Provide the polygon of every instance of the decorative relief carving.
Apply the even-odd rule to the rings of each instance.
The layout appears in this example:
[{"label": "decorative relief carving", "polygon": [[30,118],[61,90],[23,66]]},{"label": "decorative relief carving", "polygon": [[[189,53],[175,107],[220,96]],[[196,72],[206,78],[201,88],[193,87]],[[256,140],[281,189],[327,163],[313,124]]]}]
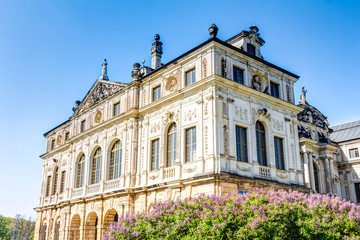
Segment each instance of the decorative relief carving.
[{"label": "decorative relief carving", "polygon": [[57,140],[57,144],[60,145],[62,144],[62,136],[60,135],[58,135]]},{"label": "decorative relief carving", "polygon": [[248,167],[238,167],[240,166],[237,167],[240,171],[245,172],[249,172],[250,170],[250,168]]},{"label": "decorative relief carving", "polygon": [[228,113],[227,105],[224,101],[222,105],[223,113],[224,117],[227,117]]},{"label": "decorative relief carving", "polygon": [[160,122],[156,123],[151,124],[150,131],[150,133],[155,133],[160,130]]},{"label": "decorative relief carving", "polygon": [[154,180],[159,177],[159,174],[157,173],[150,173],[149,176],[150,179],[153,180]]},{"label": "decorative relief carving", "polygon": [[284,179],[288,177],[288,175],[284,173],[277,173],[277,177],[281,179]]},{"label": "decorative relief carving", "polygon": [[186,173],[190,173],[195,171],[197,167],[197,165],[193,165],[195,166],[184,167],[184,170],[182,170]]},{"label": "decorative relief carving", "polygon": [[178,83],[176,78],[172,76],[170,77],[166,80],[166,88],[165,86],[166,91],[173,92],[174,92],[178,89],[177,88]]},{"label": "decorative relief carving", "polygon": [[95,124],[96,122],[97,124],[102,122],[102,112],[99,110],[98,110],[95,115],[94,120]]},{"label": "decorative relief carving", "polygon": [[239,119],[247,121],[248,119],[248,111],[247,109],[243,109],[241,106],[240,108],[237,106],[235,106],[235,117]]},{"label": "decorative relief carving", "polygon": [[205,148],[205,155],[209,154],[208,153],[208,126],[205,126],[204,129],[204,140],[205,144],[204,142]]},{"label": "decorative relief carving", "polygon": [[196,109],[192,109],[188,110],[188,111],[184,113],[184,121],[191,121],[194,117],[194,120],[197,116],[196,111]]},{"label": "decorative relief carving", "polygon": [[224,154],[227,155],[229,154],[229,150],[228,137],[228,129],[226,125],[225,124],[223,128],[224,130]]},{"label": "decorative relief carving", "polygon": [[278,120],[274,120],[273,123],[273,128],[279,131],[283,131],[284,129],[284,123],[282,121]]},{"label": "decorative relief carving", "polygon": [[202,62],[203,67],[202,70],[202,74],[203,78],[206,78],[207,76],[207,60],[205,57]]},{"label": "decorative relief carving", "polygon": [[271,115],[266,108],[255,110],[255,108],[252,108],[252,122],[255,123],[257,119],[258,120],[262,120],[271,122]]},{"label": "decorative relief carving", "polygon": [[107,98],[118,92],[123,89],[126,85],[127,84],[120,85],[108,84],[101,82],[100,82],[91,95],[82,108],[80,112],[81,112],[90,107],[94,105],[102,100]]},{"label": "decorative relief carving", "polygon": [[208,105],[207,101],[204,105],[204,114],[207,115],[208,115]]},{"label": "decorative relief carving", "polygon": [[146,89],[144,89],[143,92],[143,105],[146,105],[147,93]]}]

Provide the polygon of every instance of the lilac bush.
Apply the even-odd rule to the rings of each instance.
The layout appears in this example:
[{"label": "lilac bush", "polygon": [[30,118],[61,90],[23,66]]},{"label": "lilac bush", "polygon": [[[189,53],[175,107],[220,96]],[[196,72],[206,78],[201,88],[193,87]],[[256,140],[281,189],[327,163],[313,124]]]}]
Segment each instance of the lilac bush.
[{"label": "lilac bush", "polygon": [[144,213],[131,214],[121,218],[110,227],[105,235],[105,239],[209,239],[360,239],[360,207],[353,203],[343,201],[339,198],[326,195],[310,195],[294,191],[281,191],[259,189],[255,189],[243,195],[237,194],[231,194],[219,197],[202,195],[195,198],[189,198],[182,200],[160,202],[154,203],[148,215]]}]

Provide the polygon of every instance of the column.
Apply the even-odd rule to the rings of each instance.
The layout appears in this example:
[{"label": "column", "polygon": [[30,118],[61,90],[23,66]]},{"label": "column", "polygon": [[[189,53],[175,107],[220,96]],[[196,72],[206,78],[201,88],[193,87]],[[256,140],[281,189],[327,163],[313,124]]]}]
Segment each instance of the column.
[{"label": "column", "polygon": [[330,178],[331,178],[329,166],[329,158],[325,157],[324,162],[325,167],[325,171],[326,185],[327,193],[331,193],[331,187]]},{"label": "column", "polygon": [[310,188],[310,178],[309,167],[308,156],[306,152],[303,153],[304,163],[304,170],[305,186],[309,188]]},{"label": "column", "polygon": [[314,173],[313,164],[313,157],[311,152],[309,152],[309,162],[310,176],[311,188],[313,192],[316,192],[315,183]]}]

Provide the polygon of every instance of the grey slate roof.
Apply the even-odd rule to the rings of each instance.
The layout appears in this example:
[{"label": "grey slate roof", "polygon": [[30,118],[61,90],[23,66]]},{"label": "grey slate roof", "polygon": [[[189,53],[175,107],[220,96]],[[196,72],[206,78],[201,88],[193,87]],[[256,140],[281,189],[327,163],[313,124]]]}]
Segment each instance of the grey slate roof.
[{"label": "grey slate roof", "polygon": [[339,142],[347,141],[360,138],[360,120],[352,122],[351,122],[334,126],[332,127],[333,131],[333,132],[330,137],[332,141]]}]

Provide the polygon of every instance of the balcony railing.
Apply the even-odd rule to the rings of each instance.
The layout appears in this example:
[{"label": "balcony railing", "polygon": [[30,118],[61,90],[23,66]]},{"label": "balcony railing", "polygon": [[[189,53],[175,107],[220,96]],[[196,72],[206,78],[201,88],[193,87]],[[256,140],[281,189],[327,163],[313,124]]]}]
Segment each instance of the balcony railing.
[{"label": "balcony railing", "polygon": [[263,178],[270,178],[270,168],[262,166],[259,166],[259,176]]},{"label": "balcony railing", "polygon": [[74,189],[73,192],[72,196],[73,198],[77,197],[82,196],[83,192],[83,188],[78,188],[80,189]]},{"label": "balcony railing", "polygon": [[106,182],[105,183],[104,189],[105,191],[113,189],[116,189],[120,187],[120,179],[116,179],[114,180],[110,180]]},{"label": "balcony railing", "polygon": [[175,169],[174,167],[171,167],[164,169],[164,179],[175,177]]},{"label": "balcony railing", "polygon": [[90,194],[95,193],[100,191],[100,183],[96,183],[98,184],[94,184],[87,187],[87,194]]}]

